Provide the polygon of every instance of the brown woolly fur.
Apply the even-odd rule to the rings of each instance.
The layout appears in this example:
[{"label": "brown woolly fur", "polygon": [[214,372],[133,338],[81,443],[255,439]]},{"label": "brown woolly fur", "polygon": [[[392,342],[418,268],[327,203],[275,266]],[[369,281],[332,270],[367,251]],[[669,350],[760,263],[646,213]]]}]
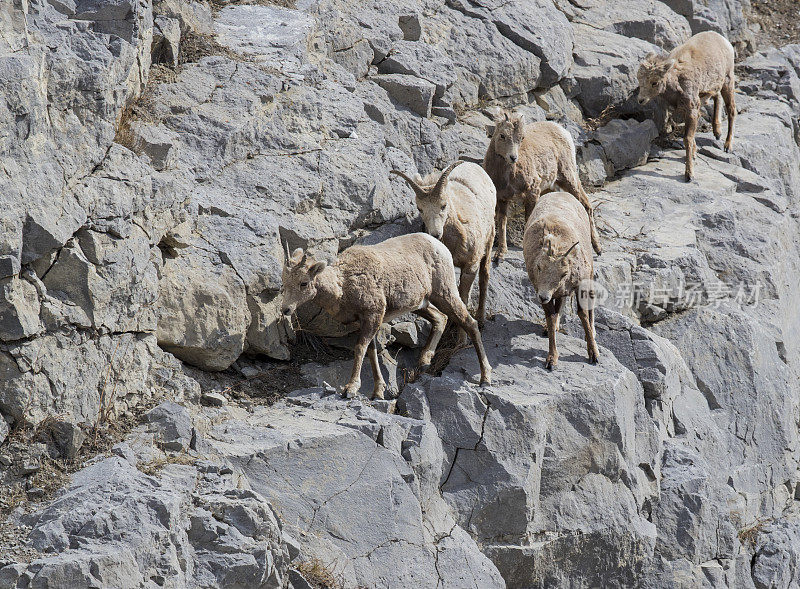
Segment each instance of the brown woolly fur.
[{"label": "brown woolly fur", "polygon": [[473,163],[457,162],[442,174],[433,174],[413,180],[401,172],[391,171],[406,180],[415,192],[416,203],[428,233],[445,244],[453,256],[454,265],[461,269],[459,293],[463,302],[468,304],[471,287],[479,271],[479,299],[477,319],[481,324],[485,317],[485,304],[491,265],[491,252],[495,230],[494,217],[496,205],[496,190],[491,180],[481,166]]},{"label": "brown woolly fur", "polygon": [[736,112],[735,97],[734,50],[729,41],[716,32],[706,31],[693,36],[685,43],[666,55],[648,54],[642,62],[638,71],[639,87],[639,101],[643,104],[659,96],[669,105],[678,110],[685,120],[686,180],[690,181],[694,174],[693,164],[696,153],[695,135],[701,108],[712,97],[714,101],[714,113],[712,124],[715,137],[719,140],[721,136],[721,97],[724,102],[728,118],[728,130],[724,148],[727,153],[732,145]]},{"label": "brown woolly fur", "polygon": [[501,259],[507,251],[506,231],[509,201],[521,195],[525,208],[525,219],[529,217],[541,194],[555,190],[557,186],[573,195],[585,207],[591,222],[591,241],[596,253],[600,253],[599,241],[594,228],[592,208],[578,176],[574,142],[569,132],[556,123],[547,121],[525,124],[524,115],[511,115],[504,111],[495,128],[484,159],[484,168],[494,183],[497,190],[497,200],[498,246],[496,258]]},{"label": "brown woolly fur", "polygon": [[479,358],[482,383],[490,383],[491,371],[481,340],[477,321],[470,316],[466,306],[458,296],[452,255],[444,245],[428,234],[414,233],[393,238],[372,246],[353,246],[341,253],[335,264],[329,266],[323,261],[317,261],[300,249],[288,255],[284,263],[282,312],[287,316],[293,314],[299,304],[313,300],[344,325],[358,322],[360,327],[351,377],[342,392],[348,397],[356,396],[360,388],[360,374],[364,357],[368,349],[375,383],[373,397],[383,399],[386,386],[378,365],[376,335],[381,324],[407,312],[412,312],[431,321],[432,329],[419,360],[421,366],[428,367],[449,318],[468,333]]},{"label": "brown woolly fur", "polygon": [[575,292],[579,317],[583,325],[589,360],[596,364],[599,354],[595,340],[594,319],[593,261],[591,251],[591,239],[590,220],[584,208],[569,194],[562,192],[553,192],[541,197],[528,220],[523,240],[523,252],[528,274],[545,312],[549,342],[549,352],[546,363],[547,369],[553,369],[557,363],[556,335],[559,328],[560,313],[564,300]]}]

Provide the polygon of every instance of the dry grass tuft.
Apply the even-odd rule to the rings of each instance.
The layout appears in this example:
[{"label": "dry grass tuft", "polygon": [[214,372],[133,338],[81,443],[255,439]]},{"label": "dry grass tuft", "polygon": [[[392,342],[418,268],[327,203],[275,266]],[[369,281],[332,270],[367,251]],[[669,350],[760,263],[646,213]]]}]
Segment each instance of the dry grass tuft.
[{"label": "dry grass tuft", "polygon": [[194,457],[189,455],[184,452],[171,454],[160,457],[145,465],[138,465],[138,469],[145,474],[149,476],[156,476],[167,464],[194,465],[199,459],[199,457]]},{"label": "dry grass tuft", "polygon": [[313,558],[309,560],[300,563],[294,568],[316,589],[343,589],[344,585],[342,579],[334,574],[322,561],[317,558]]},{"label": "dry grass tuft", "polygon": [[584,126],[586,130],[592,132],[608,123],[613,118],[615,118],[616,107],[609,103],[597,117],[591,118],[586,118]]},{"label": "dry grass tuft", "polygon": [[737,535],[742,545],[747,546],[751,548],[755,548],[759,534],[763,531],[764,526],[772,522],[772,518],[767,518],[763,519],[757,519],[755,523],[740,530]]}]

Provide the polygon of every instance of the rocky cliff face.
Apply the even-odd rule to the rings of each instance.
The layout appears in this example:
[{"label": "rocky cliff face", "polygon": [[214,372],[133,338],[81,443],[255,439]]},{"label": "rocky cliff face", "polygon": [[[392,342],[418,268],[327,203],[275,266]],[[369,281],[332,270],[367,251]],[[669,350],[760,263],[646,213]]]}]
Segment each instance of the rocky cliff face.
[{"label": "rocky cliff face", "polygon": [[[754,51],[746,1],[419,1],[190,2],[173,0],[14,0],[0,8],[0,203],[0,482],[7,490],[0,529],[0,586],[7,587],[453,587],[792,587],[800,583],[799,443],[800,390],[800,45]],[[399,397],[389,402],[345,401],[333,393],[350,368],[348,331],[315,308],[300,309],[301,332],[278,317],[283,242],[331,257],[353,243],[371,243],[421,228],[410,194],[389,169],[427,173],[460,158],[481,161],[488,141],[485,130],[500,105],[564,124],[577,140],[582,178],[591,187],[605,252],[594,263],[607,295],[598,314],[599,366],[587,365],[578,321],[568,311],[557,372],[545,372],[541,319],[518,248],[493,270],[484,340],[495,373],[492,387],[478,388],[475,353],[441,354],[437,374],[410,377],[426,326],[403,318],[381,333],[383,368]],[[656,104],[643,110],[635,99],[637,63],[647,52],[674,46],[703,29],[723,32],[740,51],[737,138],[729,155],[708,131],[698,134],[697,180],[683,183],[683,150],[668,134],[672,123]],[[46,466],[75,473],[45,485]],[[89,451],[116,434],[106,452],[88,461]]]}]

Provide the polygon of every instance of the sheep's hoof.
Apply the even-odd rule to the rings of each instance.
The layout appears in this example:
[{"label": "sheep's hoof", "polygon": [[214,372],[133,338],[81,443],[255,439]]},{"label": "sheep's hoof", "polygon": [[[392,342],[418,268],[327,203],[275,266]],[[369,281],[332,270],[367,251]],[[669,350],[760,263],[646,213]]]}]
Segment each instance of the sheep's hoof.
[{"label": "sheep's hoof", "polygon": [[599,361],[598,355],[594,353],[590,353],[589,356],[589,360],[592,365],[596,365],[600,362]]},{"label": "sheep's hoof", "polygon": [[343,388],[342,393],[342,397],[349,399],[355,398],[358,394],[360,386],[361,385],[357,386],[349,384]]},{"label": "sheep's hoof", "polygon": [[553,371],[555,368],[557,363],[557,359],[551,356],[548,356],[546,363],[546,367],[549,371]]},{"label": "sheep's hoof", "polygon": [[597,243],[593,242],[592,244],[594,251],[598,256],[602,254],[602,248]]},{"label": "sheep's hoof", "polygon": [[692,182],[693,178],[693,173],[687,172],[686,171],[685,177],[685,181],[688,183]]},{"label": "sheep's hoof", "polygon": [[507,252],[508,251],[497,251],[493,259],[493,264],[498,264],[504,259]]},{"label": "sheep's hoof", "polygon": [[381,387],[374,389],[372,399],[375,400],[384,400],[385,398],[384,394],[385,392],[385,386],[381,386]]},{"label": "sheep's hoof", "polygon": [[480,384],[480,386],[490,386],[491,384],[491,370],[481,375]]},{"label": "sheep's hoof", "polygon": [[731,151],[732,146],[730,144],[726,143],[724,147],[724,152],[726,153],[730,153]]}]

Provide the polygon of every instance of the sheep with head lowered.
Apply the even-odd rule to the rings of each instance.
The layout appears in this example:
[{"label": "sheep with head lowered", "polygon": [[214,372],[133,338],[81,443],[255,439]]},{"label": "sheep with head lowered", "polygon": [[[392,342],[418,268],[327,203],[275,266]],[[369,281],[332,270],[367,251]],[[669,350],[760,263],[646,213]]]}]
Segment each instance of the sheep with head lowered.
[{"label": "sheep with head lowered", "polygon": [[497,204],[496,217],[499,228],[496,258],[501,260],[507,252],[506,228],[508,207],[511,200],[518,195],[522,195],[526,221],[541,194],[554,190],[557,186],[570,193],[583,205],[589,216],[591,225],[591,245],[597,253],[602,253],[594,225],[592,207],[581,183],[578,173],[574,141],[568,131],[554,122],[546,121],[526,124],[524,114],[510,116],[508,112],[503,112],[500,120],[494,127],[484,159],[483,166],[495,185],[497,192]]},{"label": "sheep with head lowered", "polygon": [[423,178],[417,176],[415,180],[397,170],[391,171],[404,179],[414,191],[417,206],[428,233],[443,242],[453,256],[454,265],[460,269],[459,293],[463,302],[468,304],[471,287],[479,271],[479,297],[477,317],[479,324],[484,321],[486,299],[491,263],[491,251],[494,239],[495,227],[494,219],[496,203],[496,192],[493,183],[482,167],[474,163],[457,161],[440,174],[432,173]]},{"label": "sheep with head lowered", "polygon": [[392,238],[372,246],[352,246],[341,253],[333,266],[314,259],[300,248],[287,255],[283,268],[282,313],[290,317],[300,304],[313,300],[334,318],[344,324],[360,323],[351,377],[342,392],[346,397],[354,397],[360,389],[360,375],[364,357],[368,349],[374,380],[373,398],[383,399],[386,386],[378,364],[376,335],[381,325],[402,314],[412,312],[431,321],[432,329],[420,356],[419,363],[423,368],[429,365],[449,318],[468,333],[478,356],[481,372],[481,384],[491,383],[491,369],[483,347],[477,322],[470,314],[458,295],[452,256],[443,243],[424,233],[415,233]]},{"label": "sheep with head lowered", "polygon": [[589,360],[593,363],[598,363],[599,353],[595,339],[594,312],[595,292],[594,292],[590,221],[585,209],[569,194],[562,192],[553,192],[540,197],[526,224],[523,241],[523,253],[528,274],[545,312],[549,342],[549,351],[545,366],[552,370],[558,362],[558,353],[556,345],[556,334],[559,328],[560,314],[564,300],[572,294],[576,293],[577,311],[584,330]]},{"label": "sheep with head lowered", "polygon": [[724,102],[728,118],[728,129],[724,148],[727,153],[732,145],[736,113],[734,64],[735,52],[730,42],[717,32],[707,31],[695,35],[667,55],[648,54],[641,63],[638,71],[639,89],[639,103],[644,104],[657,97],[661,97],[667,105],[676,109],[683,117],[685,122],[684,143],[686,154],[685,177],[688,182],[693,178],[696,149],[695,137],[701,108],[712,97],[714,101],[713,132],[718,141],[721,137],[721,111],[720,94]]}]

